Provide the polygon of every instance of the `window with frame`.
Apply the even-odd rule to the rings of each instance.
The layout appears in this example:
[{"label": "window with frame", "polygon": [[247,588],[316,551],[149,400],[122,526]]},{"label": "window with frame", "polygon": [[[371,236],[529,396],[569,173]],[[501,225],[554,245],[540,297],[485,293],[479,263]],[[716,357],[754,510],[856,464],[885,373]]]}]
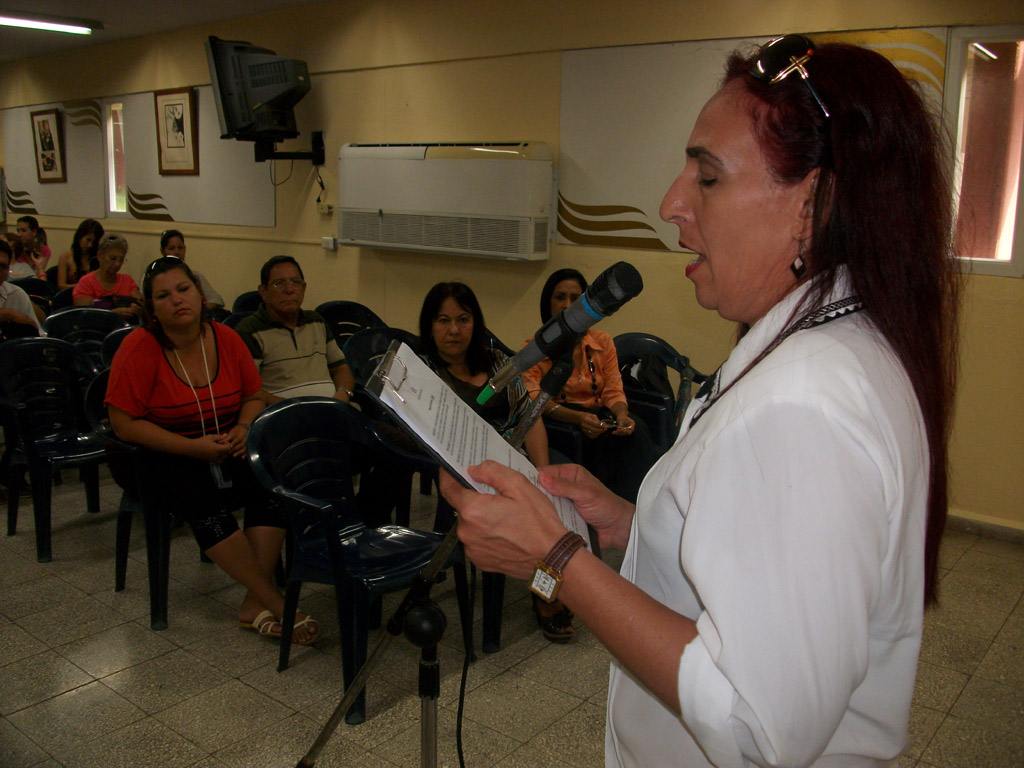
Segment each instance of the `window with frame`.
[{"label": "window with frame", "polygon": [[119,102],[106,104],[106,154],[108,199],[107,204],[108,214],[127,213],[127,193],[125,163],[124,140],[123,104]]},{"label": "window with frame", "polygon": [[947,124],[956,142],[955,191],[957,198],[956,248],[967,269],[976,273],[1024,277],[1024,195],[1020,195],[1024,137],[1024,27],[975,27],[951,29],[944,100]]}]

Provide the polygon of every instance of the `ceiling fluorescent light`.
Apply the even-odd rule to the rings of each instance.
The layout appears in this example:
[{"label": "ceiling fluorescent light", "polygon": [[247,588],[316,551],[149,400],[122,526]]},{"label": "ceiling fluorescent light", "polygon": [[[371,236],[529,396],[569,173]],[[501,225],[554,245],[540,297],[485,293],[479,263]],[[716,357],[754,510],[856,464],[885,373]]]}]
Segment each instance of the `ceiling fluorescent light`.
[{"label": "ceiling fluorescent light", "polygon": [[82,35],[91,35],[94,29],[103,29],[101,23],[75,19],[60,19],[56,17],[18,17],[7,15],[0,15],[0,25],[23,28]]}]

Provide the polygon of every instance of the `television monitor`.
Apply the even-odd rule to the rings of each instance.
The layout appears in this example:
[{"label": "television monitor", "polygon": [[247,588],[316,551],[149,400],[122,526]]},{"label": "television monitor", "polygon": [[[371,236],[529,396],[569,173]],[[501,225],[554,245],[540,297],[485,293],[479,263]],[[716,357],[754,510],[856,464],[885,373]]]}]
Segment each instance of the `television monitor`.
[{"label": "television monitor", "polygon": [[241,41],[226,41],[211,35],[205,45],[222,136],[243,141],[272,142],[298,137],[293,107],[310,89],[308,69],[304,61],[278,56],[272,51]]}]

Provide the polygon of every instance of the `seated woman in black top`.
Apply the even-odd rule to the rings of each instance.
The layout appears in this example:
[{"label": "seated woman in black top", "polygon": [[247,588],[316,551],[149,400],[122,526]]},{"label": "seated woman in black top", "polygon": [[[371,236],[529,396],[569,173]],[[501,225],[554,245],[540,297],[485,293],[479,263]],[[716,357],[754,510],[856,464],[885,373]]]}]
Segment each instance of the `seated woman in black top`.
[{"label": "seated woman in black top", "polygon": [[[488,346],[485,337],[485,324],[478,300],[470,287],[458,282],[437,283],[428,293],[421,309],[419,324],[421,353],[438,375],[467,403],[502,435],[508,438],[533,404],[522,381],[519,377],[501,393],[481,405],[477,403],[477,397],[488,381],[509,360],[505,354]],[[535,599],[533,605],[539,626],[548,640],[560,643],[568,642],[573,635],[572,613],[558,601],[550,605]],[[538,420],[527,434],[523,447],[530,461],[537,467],[551,463],[546,432],[542,420]],[[566,460],[559,455],[560,463]]]},{"label": "seated woman in black top", "polygon": [[[473,291],[462,282],[437,283],[428,293],[421,309],[419,324],[421,352],[428,363],[455,392],[502,435],[508,437],[531,406],[531,401],[521,380],[517,378],[505,391],[504,396],[492,397],[485,405],[478,405],[476,398],[488,381],[508,360],[503,353],[488,346],[485,339],[485,326],[481,309]],[[539,419],[525,438],[523,448],[534,465],[543,466],[549,463],[547,436],[542,423]]]}]

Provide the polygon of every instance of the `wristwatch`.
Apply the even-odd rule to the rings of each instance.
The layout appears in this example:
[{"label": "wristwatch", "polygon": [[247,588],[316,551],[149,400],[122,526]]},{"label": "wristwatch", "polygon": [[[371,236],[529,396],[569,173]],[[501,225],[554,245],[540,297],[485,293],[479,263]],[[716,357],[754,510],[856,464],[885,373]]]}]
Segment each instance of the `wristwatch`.
[{"label": "wristwatch", "polygon": [[562,572],[569,561],[579,548],[585,546],[585,541],[579,534],[572,532],[567,532],[558,541],[544,559],[536,564],[529,588],[542,599],[549,603],[556,600],[562,581]]}]

